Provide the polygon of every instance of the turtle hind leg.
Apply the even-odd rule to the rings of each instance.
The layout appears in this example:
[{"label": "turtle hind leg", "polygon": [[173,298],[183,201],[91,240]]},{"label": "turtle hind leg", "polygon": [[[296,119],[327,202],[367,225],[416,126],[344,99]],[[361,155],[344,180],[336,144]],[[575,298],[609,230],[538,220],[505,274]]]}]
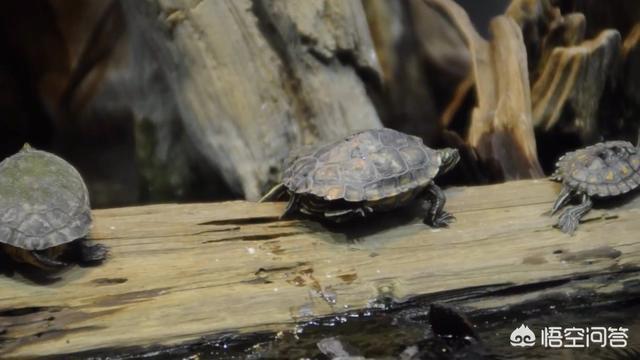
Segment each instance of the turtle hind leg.
[{"label": "turtle hind leg", "polygon": [[448,227],[449,224],[455,221],[455,217],[451,214],[443,210],[444,206],[446,202],[446,198],[442,190],[436,184],[430,184],[425,191],[424,198],[430,202],[430,208],[428,209],[428,213],[424,220],[424,223],[430,226],[438,228],[444,227]]},{"label": "turtle hind leg", "polygon": [[557,226],[562,232],[572,235],[577,228],[580,220],[592,207],[592,202],[589,196],[583,193],[581,197],[581,202],[579,205],[568,207],[562,214],[559,219]]},{"label": "turtle hind leg", "polygon": [[569,203],[574,196],[573,192],[572,191],[569,187],[565,186],[563,186],[563,187],[551,210],[551,215],[555,214],[559,209],[563,207]]},{"label": "turtle hind leg", "polygon": [[362,207],[358,207],[346,209],[336,210],[326,210],[323,214],[325,218],[337,223],[341,223],[356,217],[364,218],[374,210],[367,206]]},{"label": "turtle hind leg", "polygon": [[60,269],[68,266],[69,264],[63,261],[57,260],[49,256],[46,251],[35,251],[35,250],[30,252],[30,253],[36,261],[34,262],[28,262],[41,269],[47,270],[56,269]]},{"label": "turtle hind leg", "polygon": [[10,246],[8,245],[0,244],[0,274],[3,274],[7,276],[13,276],[14,272],[14,268],[10,265],[14,262],[10,255],[6,252],[5,248]]}]

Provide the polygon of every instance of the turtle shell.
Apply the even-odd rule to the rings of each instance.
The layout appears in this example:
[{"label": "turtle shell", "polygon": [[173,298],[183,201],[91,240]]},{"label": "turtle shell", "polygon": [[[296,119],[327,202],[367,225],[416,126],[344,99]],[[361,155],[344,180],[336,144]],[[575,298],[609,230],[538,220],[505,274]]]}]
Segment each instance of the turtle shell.
[{"label": "turtle shell", "polygon": [[47,152],[31,149],[27,145],[22,151],[0,162],[0,242],[9,245],[28,250],[40,250],[64,244],[85,236],[89,231],[91,220],[88,191],[79,173],[68,163],[59,157]]},{"label": "turtle shell", "polygon": [[561,157],[556,165],[557,169],[552,176],[553,180],[561,181],[567,186],[580,192],[593,196],[603,197],[620,195],[628,192],[640,186],[640,156],[639,149],[627,141],[609,141],[600,143],[572,152],[568,153]]},{"label": "turtle shell", "polygon": [[283,183],[289,190],[299,194],[312,194],[327,200],[343,199],[350,202],[373,201],[396,196],[429,184],[439,171],[442,160],[438,152],[425,146],[420,138],[389,129],[384,128],[358,132],[344,139],[317,148],[309,152],[297,155],[283,174]]}]

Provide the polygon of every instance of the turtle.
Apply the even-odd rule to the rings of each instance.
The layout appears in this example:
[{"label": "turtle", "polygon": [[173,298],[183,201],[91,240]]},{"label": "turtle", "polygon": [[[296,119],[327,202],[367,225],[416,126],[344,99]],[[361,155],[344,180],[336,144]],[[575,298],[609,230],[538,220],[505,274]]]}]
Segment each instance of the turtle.
[{"label": "turtle", "polygon": [[454,216],[443,210],[446,199],[444,193],[433,181],[435,176],[448,171],[456,165],[460,158],[458,151],[452,148],[447,148],[436,150],[427,147],[420,138],[387,128],[380,128],[360,131],[339,140],[310,149],[304,148],[293,155],[283,173],[282,181],[268,192],[260,202],[276,199],[285,193],[289,193],[289,200],[282,219],[297,211],[310,216],[337,222],[363,217],[378,211],[389,211],[409,203],[418,197],[429,201],[430,205],[424,222],[433,227],[445,227],[454,220]]},{"label": "turtle", "polygon": [[82,177],[74,167],[61,158],[51,153],[34,149],[26,143],[22,150],[0,162],[0,250],[16,262],[28,264],[40,269],[49,271],[63,268],[69,265],[63,259],[79,256],[81,261],[89,264],[100,262],[106,257],[107,248],[101,245],[89,245],[85,240],[92,222],[88,191]]},{"label": "turtle", "polygon": [[640,184],[640,149],[629,142],[616,140],[598,143],[566,154],[559,158],[555,172],[551,175],[552,180],[562,182],[563,186],[561,191],[551,210],[552,216],[571,201],[577,199],[580,204],[567,207],[561,215],[556,226],[563,232],[573,234],[577,228],[580,220],[593,206],[592,198],[604,198],[618,196],[629,192],[637,188]]}]

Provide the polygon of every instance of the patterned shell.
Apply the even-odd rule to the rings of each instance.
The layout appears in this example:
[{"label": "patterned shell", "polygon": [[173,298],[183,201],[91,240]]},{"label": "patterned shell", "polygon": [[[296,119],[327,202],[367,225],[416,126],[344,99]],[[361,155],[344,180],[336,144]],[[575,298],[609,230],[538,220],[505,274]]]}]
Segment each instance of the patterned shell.
[{"label": "patterned shell", "polygon": [[69,163],[54,155],[43,151],[35,150],[26,146],[23,150],[0,163],[0,242],[27,250],[40,250],[63,244],[85,236],[89,231],[91,221],[88,191],[80,175]]},{"label": "patterned shell", "polygon": [[437,174],[442,161],[438,152],[425,146],[420,138],[383,128],[363,131],[352,135],[342,140],[325,145],[296,157],[285,171],[283,177],[283,183],[290,190],[299,194],[309,193],[328,200],[344,199],[351,202],[374,201],[395,196],[428,185]]},{"label": "patterned shell", "polygon": [[552,176],[553,180],[561,181],[569,187],[592,196],[604,197],[618,195],[631,191],[640,185],[640,150],[627,141],[610,141],[597,144],[566,154],[559,159],[556,171]]}]

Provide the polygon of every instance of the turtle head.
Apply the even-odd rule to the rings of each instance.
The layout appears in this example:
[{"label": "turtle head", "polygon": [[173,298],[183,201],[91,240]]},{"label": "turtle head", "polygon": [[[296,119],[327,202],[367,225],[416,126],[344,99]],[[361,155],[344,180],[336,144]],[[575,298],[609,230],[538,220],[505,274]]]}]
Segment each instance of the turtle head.
[{"label": "turtle head", "polygon": [[441,158],[442,163],[441,164],[441,169],[440,173],[445,173],[452,169],[459,162],[460,158],[459,151],[454,148],[444,148],[437,151]]}]

